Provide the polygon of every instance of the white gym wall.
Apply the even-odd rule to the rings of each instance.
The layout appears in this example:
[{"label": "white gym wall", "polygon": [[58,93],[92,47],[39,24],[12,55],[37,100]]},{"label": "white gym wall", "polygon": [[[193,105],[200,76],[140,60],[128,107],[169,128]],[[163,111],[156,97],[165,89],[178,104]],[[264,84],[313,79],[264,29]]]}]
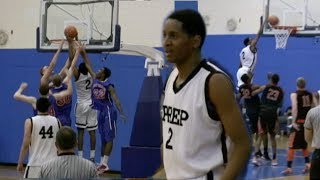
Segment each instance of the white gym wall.
[{"label": "white gym wall", "polygon": [[[156,47],[161,46],[161,29],[163,20],[174,8],[174,0],[164,0],[136,1],[120,0],[119,21],[122,28],[121,37],[122,41],[126,43],[146,45]],[[208,34],[255,34],[259,27],[259,18],[263,13],[263,5],[262,0],[243,0],[239,1],[233,0],[198,0],[198,6],[199,10],[208,21]],[[0,48],[35,48],[36,42],[36,35],[35,30],[39,23],[39,14],[40,0],[1,0],[0,13],[0,30],[6,31],[9,35],[9,42]],[[232,18],[236,24],[236,29],[233,31],[228,30],[226,22]],[[13,33],[11,35],[11,29]]]}]

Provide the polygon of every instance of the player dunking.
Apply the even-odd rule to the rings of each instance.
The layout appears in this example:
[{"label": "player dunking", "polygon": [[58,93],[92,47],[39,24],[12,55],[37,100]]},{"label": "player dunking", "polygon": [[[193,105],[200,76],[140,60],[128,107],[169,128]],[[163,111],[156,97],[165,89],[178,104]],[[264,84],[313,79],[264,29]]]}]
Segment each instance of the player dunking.
[{"label": "player dunking", "polygon": [[255,38],[253,39],[248,37],[243,40],[243,43],[245,47],[241,50],[240,55],[240,63],[239,68],[236,75],[237,77],[238,82],[237,87],[239,87],[244,83],[241,79],[242,75],[247,74],[249,74],[252,78],[253,80],[254,71],[257,61],[257,54],[258,50],[257,47],[256,47],[259,40],[263,31],[263,28],[267,21],[265,19],[264,21],[260,26],[259,30]]},{"label": "player dunking", "polygon": [[75,125],[78,129],[78,155],[82,157],[83,155],[83,141],[84,129],[88,130],[90,137],[90,160],[94,162],[96,141],[95,132],[98,126],[97,123],[97,110],[92,108],[91,91],[93,80],[85,64],[86,63],[80,63],[78,69],[74,68],[74,73],[77,95],[77,101],[75,110],[76,116],[76,123]]},{"label": "player dunking", "polygon": [[304,155],[305,161],[305,168],[303,169],[303,173],[307,173],[309,171],[310,167],[309,152],[307,148],[307,142],[305,141],[304,130],[304,123],[308,112],[311,108],[313,104],[313,100],[312,93],[308,91],[305,88],[306,84],[305,79],[301,77],[297,79],[297,90],[296,92],[291,94],[290,98],[291,98],[292,111],[293,121],[291,130],[288,141],[290,142],[288,144],[289,146],[287,158],[287,169],[281,172],[284,174],[291,174],[292,172],[292,163],[294,158],[294,154],[296,149],[302,149]]}]

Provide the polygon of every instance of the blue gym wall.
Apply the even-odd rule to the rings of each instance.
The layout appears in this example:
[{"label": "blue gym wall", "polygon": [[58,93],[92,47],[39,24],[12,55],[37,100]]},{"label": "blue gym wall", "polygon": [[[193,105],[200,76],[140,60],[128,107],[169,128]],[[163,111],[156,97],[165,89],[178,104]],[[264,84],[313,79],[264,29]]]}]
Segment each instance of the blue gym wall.
[{"label": "blue gym wall", "polygon": [[[34,49],[0,49],[0,55],[1,69],[0,74],[2,85],[0,94],[1,104],[0,112],[1,116],[0,137],[0,144],[1,148],[0,159],[0,163],[15,163],[17,162],[23,135],[24,120],[28,117],[32,116],[32,110],[30,105],[15,101],[12,97],[15,91],[23,81],[29,84],[25,94],[37,96],[37,88],[39,84],[39,68],[44,65],[48,64],[53,55],[52,53],[39,53]],[[308,83],[308,87],[311,91],[315,91],[319,89],[320,81],[318,77],[318,70],[320,66],[319,56],[320,58],[319,44],[315,43],[314,38],[290,38],[288,44],[287,50],[275,50],[274,37],[262,37],[258,45],[259,51],[259,56],[256,68],[254,82],[258,84],[266,84],[266,72],[272,72],[279,73],[281,78],[280,83],[286,93],[285,96],[285,107],[289,106],[289,93],[295,91],[295,79],[300,76],[305,77]],[[120,170],[120,158],[121,147],[129,144],[130,135],[137,101],[143,79],[147,71],[143,68],[144,64],[144,57],[117,55],[109,55],[108,60],[104,62],[101,59],[105,56],[94,54],[89,54],[96,69],[103,66],[111,67],[112,73],[112,78],[115,84],[117,92],[128,118],[127,124],[122,123],[119,118],[118,125],[118,135],[115,141],[115,145],[110,160],[111,169],[116,170]],[[204,57],[211,57],[215,59],[230,72],[234,80],[239,62],[239,52],[242,47],[242,40],[246,35],[212,35],[207,37],[203,50]],[[56,67],[56,72],[62,67],[67,55],[62,53]],[[99,141],[99,135],[97,132],[98,141],[96,157],[98,161],[100,144]],[[86,138],[85,147],[85,156],[88,157],[88,138]],[[169,69],[165,69],[162,74],[167,77]],[[74,100],[76,99],[74,92]],[[72,116],[74,123],[74,116]]]},{"label": "blue gym wall", "polygon": [[[1,65],[0,77],[2,84],[0,91],[1,106],[0,111],[1,118],[0,135],[0,145],[1,149],[0,158],[0,163],[17,163],[23,136],[23,132],[24,120],[28,117],[32,116],[32,110],[30,105],[15,101],[12,97],[21,82],[26,82],[30,85],[25,92],[25,94],[37,96],[37,88],[39,84],[39,71],[40,67],[49,63],[53,55],[52,53],[39,53],[34,49],[0,49],[0,61]],[[298,38],[290,37],[286,50],[275,50],[274,37],[262,37],[259,42],[258,47],[259,48],[258,61],[255,72],[254,83],[259,84],[265,84],[267,72],[279,73],[281,78],[280,85],[285,89],[285,100],[284,107],[289,106],[289,93],[295,91],[295,79],[300,76],[306,77],[308,87],[311,91],[315,91],[319,89],[320,81],[318,77],[318,67],[320,67],[320,61],[317,59],[320,57],[319,44],[312,38]],[[112,78],[115,84],[118,95],[121,101],[128,119],[126,124],[122,123],[119,118],[118,125],[118,135],[115,140],[114,147],[110,160],[110,169],[120,171],[121,156],[120,158],[121,147],[129,145],[130,136],[137,102],[142,82],[146,74],[144,67],[144,57],[117,55],[108,55],[108,60],[103,62],[104,55],[90,54],[93,63],[96,70],[100,67],[107,66],[112,70]],[[228,70],[234,80],[239,63],[239,52],[243,48],[242,41],[247,35],[236,34],[238,35],[209,35],[206,40],[203,50],[204,57],[210,57],[215,59]],[[197,5],[196,1],[189,1],[183,2],[179,1],[175,3],[175,9],[180,9],[186,7],[197,9]],[[64,63],[67,55],[62,53],[56,67],[56,71],[60,70]],[[97,132],[97,142],[96,161],[99,158],[100,150],[99,134]],[[85,136],[85,157],[88,157],[88,149],[89,145],[87,133]],[[166,68],[163,72],[163,77],[167,76],[170,70]],[[76,99],[74,91],[74,101]],[[74,115],[72,117],[74,123]]]}]

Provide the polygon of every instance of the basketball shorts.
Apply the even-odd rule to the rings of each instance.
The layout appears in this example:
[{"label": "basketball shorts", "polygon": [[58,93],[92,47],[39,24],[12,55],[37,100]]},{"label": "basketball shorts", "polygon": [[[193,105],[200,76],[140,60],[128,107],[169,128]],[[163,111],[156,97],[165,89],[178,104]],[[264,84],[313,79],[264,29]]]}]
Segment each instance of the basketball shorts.
[{"label": "basketball shorts", "polygon": [[91,102],[87,103],[76,103],[75,110],[76,120],[76,124],[74,125],[78,128],[86,129],[89,131],[96,130],[98,127],[97,114],[97,110],[91,108],[93,107],[89,106],[91,105]]},{"label": "basketball shorts", "polygon": [[316,180],[320,179],[320,170],[319,172],[320,166],[320,149],[315,149],[313,153],[312,154],[311,162],[310,173],[310,180]]},{"label": "basketball shorts", "polygon": [[40,178],[41,167],[39,166],[27,166],[25,170],[24,177],[24,178],[28,179],[33,178]]},{"label": "basketball shorts", "polygon": [[259,112],[257,111],[251,111],[247,110],[246,114],[249,119],[250,127],[251,131],[253,134],[258,132],[258,128]]},{"label": "basketball shorts", "polygon": [[239,68],[236,75],[237,77],[237,88],[238,88],[243,84],[245,83],[241,80],[241,77],[245,74],[246,74],[251,70],[247,67],[243,66],[244,67]]},{"label": "basketball shorts", "polygon": [[304,129],[302,129],[298,131],[296,130],[292,130],[292,131],[289,136],[288,143],[288,147],[292,149],[306,149],[307,147],[307,142],[305,140],[304,133]]},{"label": "basketball shorts", "polygon": [[260,111],[258,125],[259,133],[266,133],[275,134],[275,129],[278,116],[277,117],[277,112],[269,111]]},{"label": "basketball shorts", "polygon": [[117,111],[112,107],[108,107],[103,111],[99,111],[98,114],[98,127],[101,138],[102,143],[106,143],[112,141],[115,137],[116,133],[116,129]]}]

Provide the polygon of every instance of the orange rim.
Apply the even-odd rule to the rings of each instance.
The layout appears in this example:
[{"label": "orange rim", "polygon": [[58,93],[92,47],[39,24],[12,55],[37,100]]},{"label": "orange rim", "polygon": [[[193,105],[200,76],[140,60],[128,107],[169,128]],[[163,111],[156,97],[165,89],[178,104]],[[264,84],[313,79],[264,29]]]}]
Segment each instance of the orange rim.
[{"label": "orange rim", "polygon": [[279,30],[291,30],[291,34],[296,34],[297,30],[298,32],[298,27],[296,26],[274,26],[271,28]]}]

